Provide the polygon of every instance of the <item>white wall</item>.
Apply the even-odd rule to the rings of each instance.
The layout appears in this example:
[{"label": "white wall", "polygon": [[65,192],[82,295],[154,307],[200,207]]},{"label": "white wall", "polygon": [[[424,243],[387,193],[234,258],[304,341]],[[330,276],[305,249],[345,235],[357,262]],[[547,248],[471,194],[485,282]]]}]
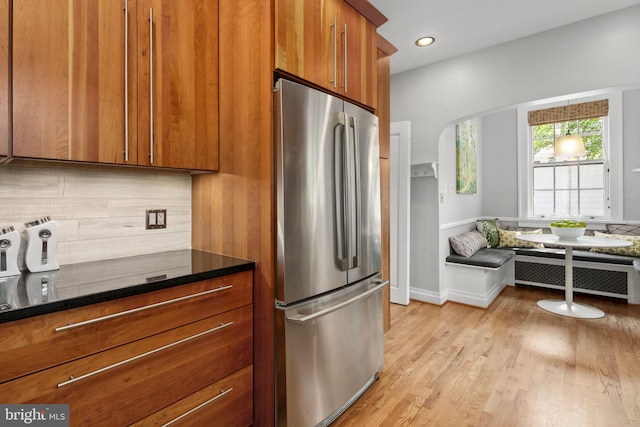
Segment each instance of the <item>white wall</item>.
[{"label": "white wall", "polygon": [[[24,229],[24,223],[48,215],[60,225],[60,239],[57,255],[58,264],[69,264],[191,248],[191,178],[188,173],[65,164],[50,164],[33,162],[25,165],[11,164],[0,166],[0,227],[12,225],[21,233]],[[145,230],[145,209],[167,209],[167,229]],[[21,260],[25,244],[23,240],[21,251]]]},{"label": "white wall", "polygon": [[508,110],[482,116],[482,134],[483,146],[480,152],[481,162],[484,167],[482,176],[479,182],[479,187],[482,194],[482,216],[489,217],[505,217],[514,218],[518,217],[518,178],[517,125],[517,109]]},{"label": "white wall", "polygon": [[640,173],[635,173],[631,171],[640,167],[640,90],[623,92],[623,137],[624,141],[623,154],[623,187],[624,201],[623,216],[625,220],[629,220],[640,221]]},{"label": "white wall", "polygon": [[[438,181],[432,177],[411,178],[411,197],[410,218],[411,222],[410,261],[410,298],[439,304],[439,292],[438,253],[437,240],[439,233],[438,209],[433,210],[433,204],[438,196]],[[428,239],[427,243],[422,238]]]},{"label": "white wall", "polygon": [[[412,154],[413,164],[438,160],[438,137],[446,126],[462,119],[476,116],[481,113],[535,100],[640,82],[640,56],[637,52],[640,45],[640,5],[531,36],[431,65],[391,76],[391,121],[411,120],[413,137]],[[562,66],[570,60],[571,66]]]},{"label": "white wall", "polygon": [[[455,196],[447,198],[452,191],[450,184],[455,182],[455,167],[446,167],[450,163],[449,154],[441,152],[451,138],[452,125],[461,120],[511,109],[515,105],[532,101],[599,89],[640,83],[640,57],[637,53],[640,45],[640,5],[521,39],[452,59],[391,76],[391,121],[409,120],[412,124],[412,163],[440,161],[440,174],[437,192],[416,186],[412,187],[412,203],[418,204],[422,219],[439,218],[439,235],[434,235],[430,227],[419,225],[412,205],[412,239],[418,242],[418,249],[412,240],[412,251],[419,250],[424,263],[439,265],[445,245],[446,233],[443,229],[452,229],[466,220],[471,220],[480,213],[491,215],[504,207],[517,215],[517,207],[512,200],[505,199],[494,205],[501,194],[492,193],[497,186],[504,187],[509,197],[517,196],[517,173],[503,178],[494,174],[482,176],[482,167],[487,168],[488,157],[501,149],[485,140],[485,147],[490,146],[490,152],[479,155],[479,184],[484,195],[468,209]],[[416,281],[412,269],[412,298],[423,292],[437,292],[441,281],[436,270],[422,273],[430,279]],[[503,116],[489,117],[483,124],[491,134],[508,113]],[[640,102],[636,96],[629,95],[624,101],[630,104]],[[446,191],[445,204],[438,203],[438,194]],[[562,66],[570,59],[572,66]],[[433,257],[427,263],[424,257]]]}]

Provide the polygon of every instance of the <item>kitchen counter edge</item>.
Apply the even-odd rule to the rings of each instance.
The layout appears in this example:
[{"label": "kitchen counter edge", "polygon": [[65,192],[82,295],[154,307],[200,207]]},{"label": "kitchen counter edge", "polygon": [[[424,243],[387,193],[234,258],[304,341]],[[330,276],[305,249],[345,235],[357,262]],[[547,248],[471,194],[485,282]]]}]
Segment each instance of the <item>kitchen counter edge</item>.
[{"label": "kitchen counter edge", "polygon": [[[213,261],[208,269],[205,263],[201,263],[197,270],[190,273],[164,279],[155,280],[151,282],[138,283],[126,285],[120,288],[77,296],[41,304],[0,312],[0,324],[65,310],[103,302],[118,299],[196,282],[247,271],[255,270],[255,262],[238,258],[195,250],[189,250],[194,256],[209,257],[217,261],[224,260],[222,267]],[[120,261],[119,259],[96,262],[101,264]],[[151,255],[143,255],[142,257]]]}]

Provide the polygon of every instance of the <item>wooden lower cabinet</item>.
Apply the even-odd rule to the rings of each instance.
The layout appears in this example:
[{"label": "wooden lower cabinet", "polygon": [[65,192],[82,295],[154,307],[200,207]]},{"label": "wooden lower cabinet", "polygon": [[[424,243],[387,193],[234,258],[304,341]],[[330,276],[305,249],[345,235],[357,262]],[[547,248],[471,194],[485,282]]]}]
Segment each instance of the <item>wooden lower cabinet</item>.
[{"label": "wooden lower cabinet", "polygon": [[[218,300],[210,298],[187,298],[187,305],[168,303],[164,314],[160,307],[143,319],[128,318],[131,325],[141,324],[170,325],[150,329],[144,338],[123,328],[118,321],[114,324],[104,323],[92,329],[101,329],[94,344],[99,348],[110,333],[123,338],[107,348],[87,355],[84,349],[92,335],[91,328],[77,336],[79,345],[75,347],[72,341],[61,341],[66,348],[57,348],[55,340],[48,342],[49,349],[38,348],[40,356],[49,361],[47,354],[64,353],[69,360],[64,363],[51,363],[43,369],[30,372],[15,373],[12,379],[0,383],[0,402],[14,404],[70,404],[70,426],[122,426],[137,423],[141,425],[154,425],[159,419],[170,421],[202,405],[202,407],[180,418],[178,425],[213,425],[203,420],[225,420],[221,425],[250,425],[253,420],[253,305],[251,299],[251,283],[237,287],[239,295],[230,294]],[[164,297],[167,291],[204,285],[210,280],[136,296],[132,298],[150,299],[156,292]],[[28,342],[36,336],[26,329],[20,330],[12,328],[13,337]],[[11,357],[10,352],[0,352],[0,366]],[[5,333],[5,328],[16,322],[0,325],[0,332]],[[251,277],[251,272],[239,273],[240,277]],[[175,319],[181,317],[185,320],[177,327]],[[78,357],[74,358],[69,354],[76,350]],[[117,300],[102,304],[114,304]]]},{"label": "wooden lower cabinet", "polygon": [[244,426],[251,425],[253,421],[253,396],[252,392],[253,374],[253,367],[249,366],[219,381],[132,425],[132,427],[155,426],[170,424],[180,426]]},{"label": "wooden lower cabinet", "polygon": [[20,320],[0,325],[0,382],[8,380],[140,339],[252,303],[252,271],[247,271],[166,289]]}]

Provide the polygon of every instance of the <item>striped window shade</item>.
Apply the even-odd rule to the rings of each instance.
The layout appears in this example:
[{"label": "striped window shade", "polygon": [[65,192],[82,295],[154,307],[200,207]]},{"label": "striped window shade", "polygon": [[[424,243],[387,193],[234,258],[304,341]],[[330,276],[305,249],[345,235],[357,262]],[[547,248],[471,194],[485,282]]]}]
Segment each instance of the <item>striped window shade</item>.
[{"label": "striped window shade", "polygon": [[601,100],[570,105],[531,111],[528,114],[528,121],[530,126],[545,124],[579,120],[584,119],[607,116],[609,108],[608,104],[608,100]]}]

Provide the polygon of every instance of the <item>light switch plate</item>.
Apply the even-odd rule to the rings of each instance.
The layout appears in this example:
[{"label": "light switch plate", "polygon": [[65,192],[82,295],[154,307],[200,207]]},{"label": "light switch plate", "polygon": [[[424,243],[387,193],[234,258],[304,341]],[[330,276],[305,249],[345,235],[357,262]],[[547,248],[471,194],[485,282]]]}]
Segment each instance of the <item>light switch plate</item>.
[{"label": "light switch plate", "polygon": [[166,209],[161,209],[157,210],[146,210],[146,229],[162,229],[166,228],[167,218],[166,213]]}]

